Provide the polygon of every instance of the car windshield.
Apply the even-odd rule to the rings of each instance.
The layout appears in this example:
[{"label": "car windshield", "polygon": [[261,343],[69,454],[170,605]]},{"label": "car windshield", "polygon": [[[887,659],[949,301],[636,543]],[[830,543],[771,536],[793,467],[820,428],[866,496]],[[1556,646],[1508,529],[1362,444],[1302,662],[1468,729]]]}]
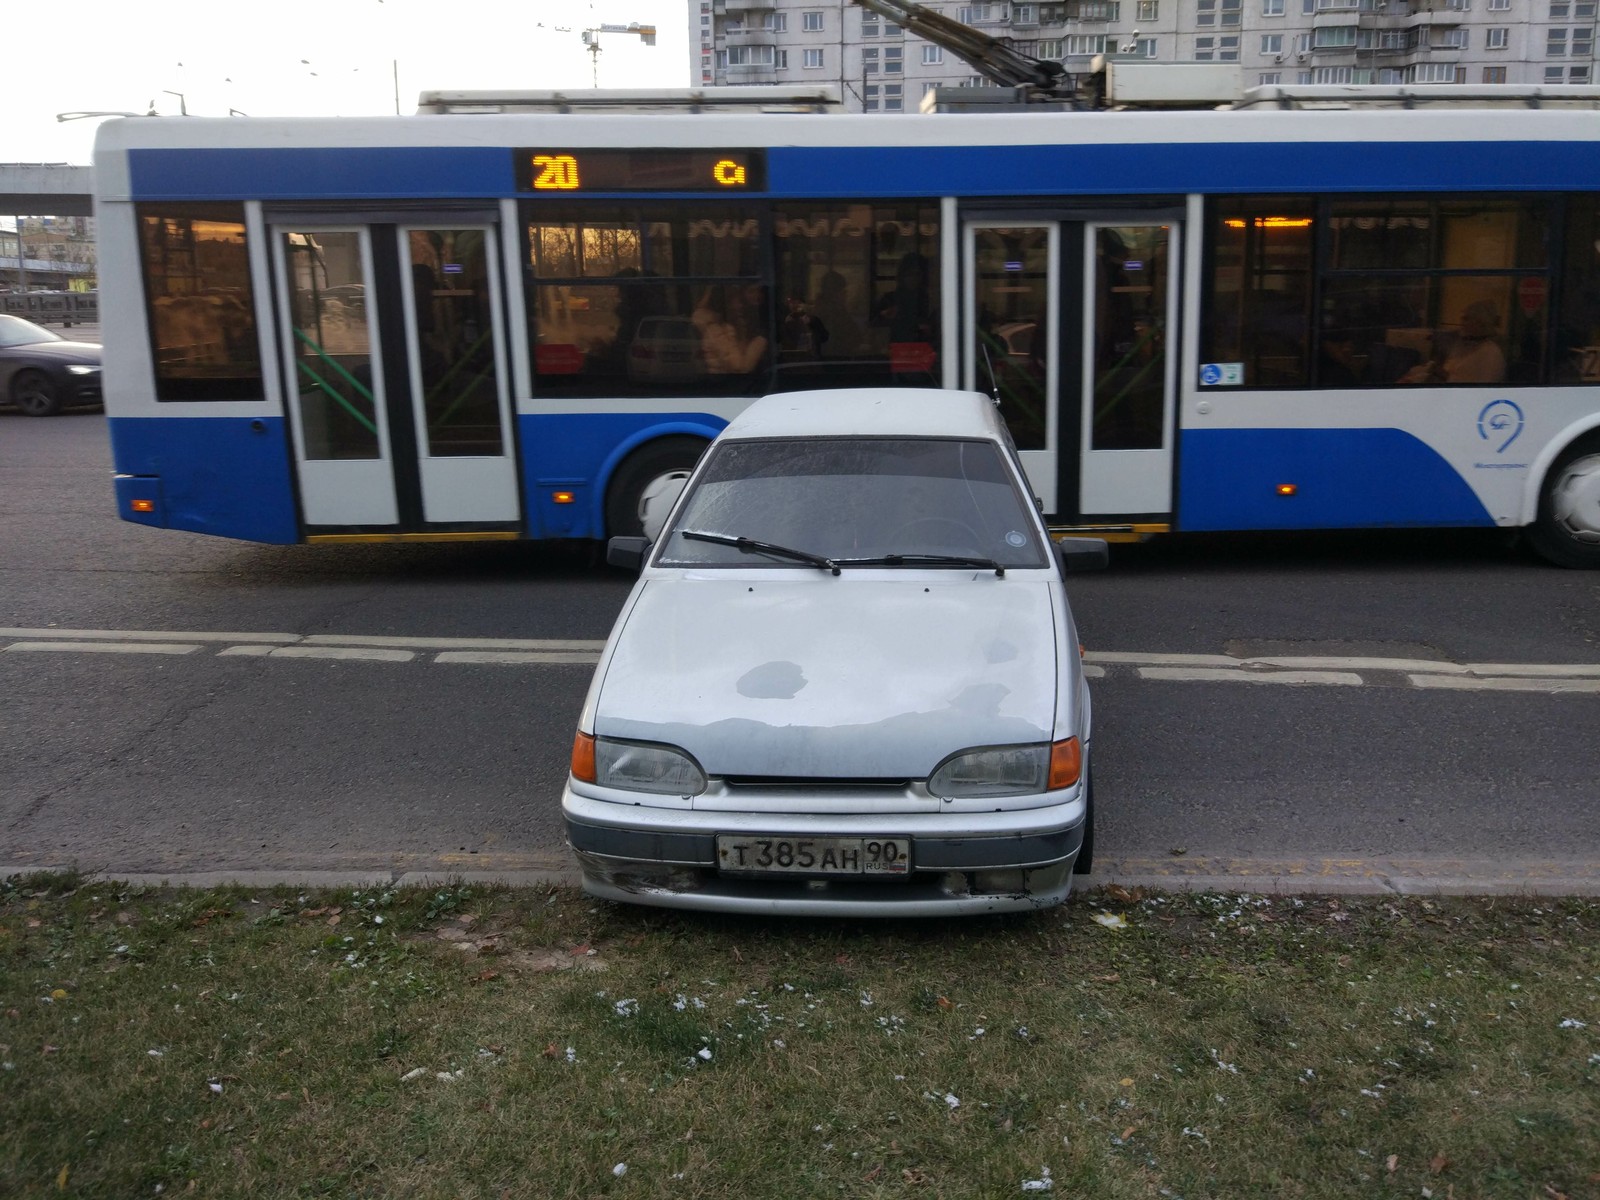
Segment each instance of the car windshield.
[{"label": "car windshield", "polygon": [[[981,440],[916,438],[836,437],[733,441],[717,444],[663,544],[658,564],[671,566],[760,565],[794,568],[799,554],[835,559],[839,565],[970,567],[974,559],[1006,567],[1041,567],[1047,560],[1034,517],[997,444]],[[751,543],[777,547],[771,553]]]},{"label": "car windshield", "polygon": [[56,334],[26,320],[8,315],[0,315],[0,347],[10,347],[65,340]]}]

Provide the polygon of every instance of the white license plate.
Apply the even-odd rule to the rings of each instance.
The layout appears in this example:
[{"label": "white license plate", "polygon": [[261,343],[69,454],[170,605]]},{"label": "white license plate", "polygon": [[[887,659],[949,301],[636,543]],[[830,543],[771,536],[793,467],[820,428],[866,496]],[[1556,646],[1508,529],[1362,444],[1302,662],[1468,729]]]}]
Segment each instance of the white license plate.
[{"label": "white license plate", "polygon": [[719,865],[724,872],[775,873],[834,876],[898,876],[910,874],[910,844],[908,839],[878,838],[792,838],[723,835],[716,837]]}]

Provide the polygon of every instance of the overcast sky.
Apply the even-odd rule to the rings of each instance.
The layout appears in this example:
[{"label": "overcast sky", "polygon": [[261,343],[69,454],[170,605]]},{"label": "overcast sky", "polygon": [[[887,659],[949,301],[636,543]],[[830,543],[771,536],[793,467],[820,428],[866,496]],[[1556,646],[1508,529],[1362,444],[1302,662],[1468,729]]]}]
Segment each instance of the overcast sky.
[{"label": "overcast sky", "polygon": [[687,0],[244,0],[76,0],[55,10],[10,5],[1,75],[0,162],[90,164],[96,118],[58,122],[58,113],[91,111],[180,113],[180,99],[190,115],[226,116],[231,108],[255,116],[391,115],[396,109],[395,63],[401,112],[414,113],[419,92],[434,89],[549,89],[593,86],[592,64],[580,32],[603,23],[656,25],[655,47],[629,34],[601,34],[600,87],[687,87]]}]

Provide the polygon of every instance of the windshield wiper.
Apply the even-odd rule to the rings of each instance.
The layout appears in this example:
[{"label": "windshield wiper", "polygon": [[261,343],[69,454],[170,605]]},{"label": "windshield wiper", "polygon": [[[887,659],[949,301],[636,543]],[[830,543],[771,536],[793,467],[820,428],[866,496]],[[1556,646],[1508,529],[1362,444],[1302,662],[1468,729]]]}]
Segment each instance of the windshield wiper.
[{"label": "windshield wiper", "polygon": [[840,567],[831,559],[805,551],[740,536],[694,531],[679,531],[681,537],[690,540],[696,540],[731,546],[745,552],[770,554],[815,566],[829,571],[836,576],[840,574]]},{"label": "windshield wiper", "polygon": [[936,554],[890,554],[882,556],[836,560],[838,566],[894,566],[948,565],[971,566],[994,570],[997,577],[1004,577],[1006,568],[995,560],[986,557]]}]

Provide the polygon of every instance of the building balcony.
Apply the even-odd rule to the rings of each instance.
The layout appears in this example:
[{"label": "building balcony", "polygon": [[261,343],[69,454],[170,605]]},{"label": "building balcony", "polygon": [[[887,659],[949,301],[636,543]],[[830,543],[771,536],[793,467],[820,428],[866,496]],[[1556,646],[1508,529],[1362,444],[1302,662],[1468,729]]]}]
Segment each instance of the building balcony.
[{"label": "building balcony", "polygon": [[775,9],[775,0],[713,0],[713,12],[718,15],[727,15],[754,12],[769,12]]},{"label": "building balcony", "polygon": [[777,69],[773,63],[730,65],[718,72],[724,78],[720,81],[729,84],[767,84],[777,82]]},{"label": "building balcony", "polygon": [[734,46],[763,45],[775,45],[777,36],[774,31],[761,27],[741,27],[733,29],[723,29],[724,45]]}]

